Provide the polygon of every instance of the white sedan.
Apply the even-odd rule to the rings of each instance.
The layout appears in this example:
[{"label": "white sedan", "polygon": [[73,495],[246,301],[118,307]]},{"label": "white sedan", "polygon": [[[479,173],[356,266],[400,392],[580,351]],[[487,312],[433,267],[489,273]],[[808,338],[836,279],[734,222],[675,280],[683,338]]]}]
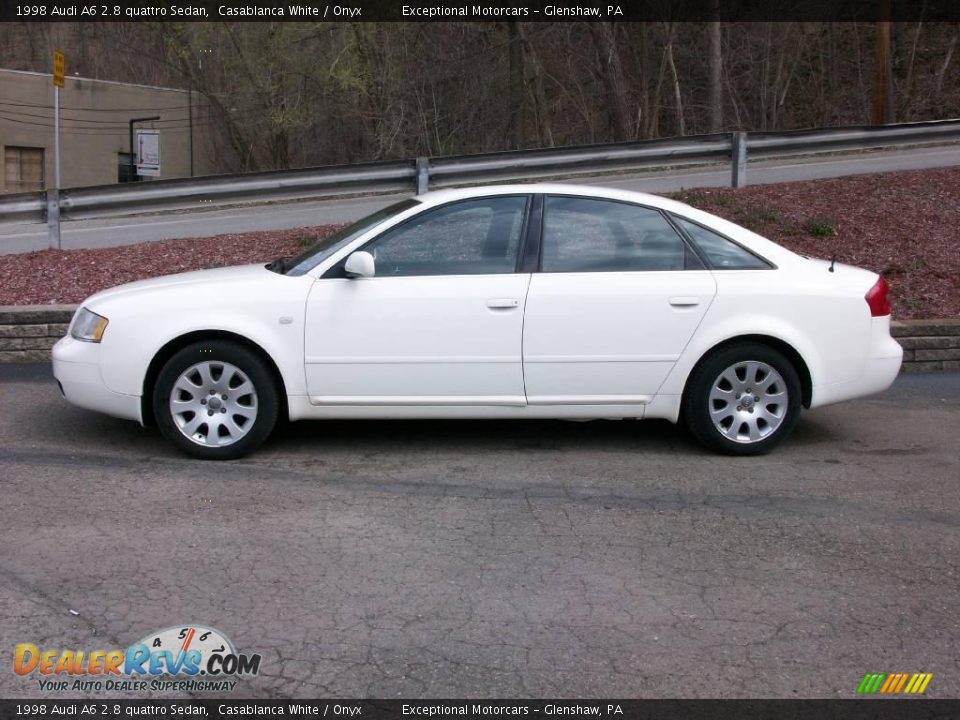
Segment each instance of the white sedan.
[{"label": "white sedan", "polygon": [[68,402],[156,427],[182,451],[203,459],[232,459],[251,452],[267,438],[281,414],[291,420],[318,418],[662,418],[684,422],[703,445],[726,454],[749,455],[768,451],[790,432],[801,410],[886,390],[899,372],[903,351],[889,334],[890,312],[887,283],[874,272],[800,256],[737,225],[683,204],[652,195],[590,187],[539,184],[436,191],[394,204],[334,233],[300,255],[268,263],[193,272],[126,284],[91,296],[79,308],[66,335],[53,349],[54,374]]}]

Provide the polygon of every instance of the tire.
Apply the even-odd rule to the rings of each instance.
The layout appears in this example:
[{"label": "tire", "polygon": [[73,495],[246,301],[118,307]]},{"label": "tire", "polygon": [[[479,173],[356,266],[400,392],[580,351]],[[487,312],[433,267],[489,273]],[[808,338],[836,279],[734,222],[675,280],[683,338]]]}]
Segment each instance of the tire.
[{"label": "tire", "polygon": [[175,353],[165,364],[159,374],[153,393],[153,412],[162,434],[183,452],[196,458],[207,460],[228,460],[241,457],[255,450],[267,439],[276,424],[279,406],[277,385],[265,363],[251,350],[231,341],[214,340],[192,344]]},{"label": "tire", "polygon": [[782,441],[792,430],[798,418],[802,402],[802,388],[796,369],[781,353],[763,344],[744,342],[719,349],[702,360],[690,376],[684,398],[683,412],[686,423],[692,434],[707,448],[723,454],[743,456],[767,453]]}]

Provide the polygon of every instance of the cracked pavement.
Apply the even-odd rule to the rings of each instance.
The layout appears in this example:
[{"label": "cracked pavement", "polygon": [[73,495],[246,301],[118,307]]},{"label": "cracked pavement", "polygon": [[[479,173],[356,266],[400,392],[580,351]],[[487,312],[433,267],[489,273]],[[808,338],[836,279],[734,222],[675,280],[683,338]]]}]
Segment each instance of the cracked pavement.
[{"label": "cracked pavement", "polygon": [[0,366],[0,653],[0,697],[38,697],[37,682],[12,673],[13,646],[22,641],[58,649],[121,649],[156,629],[193,622],[224,630],[241,652],[262,654],[261,675],[241,682],[234,697],[851,697],[865,672],[933,672],[928,697],[960,697],[960,373],[904,376],[882,396],[803,413],[793,436],[769,457],[729,458],[706,454],[683,430],[662,422],[361,421],[296,423],[283,428],[256,455],[226,464],[185,459],[152,430],[75,408],[62,401],[46,366]]}]

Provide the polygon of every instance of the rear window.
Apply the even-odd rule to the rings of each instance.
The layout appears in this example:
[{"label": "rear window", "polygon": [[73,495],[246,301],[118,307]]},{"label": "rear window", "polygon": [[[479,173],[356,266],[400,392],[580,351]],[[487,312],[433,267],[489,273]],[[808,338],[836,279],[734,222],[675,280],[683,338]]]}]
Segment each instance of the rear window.
[{"label": "rear window", "polygon": [[721,270],[768,269],[772,267],[769,263],[731,240],[694,222],[678,216],[672,216],[678,225],[685,231],[707,261],[711,268]]},{"label": "rear window", "polygon": [[546,272],[616,272],[639,271],[676,271],[701,267],[699,260],[689,252],[683,239],[658,210],[612,200],[564,196],[548,196],[545,201],[542,242],[541,271]]}]

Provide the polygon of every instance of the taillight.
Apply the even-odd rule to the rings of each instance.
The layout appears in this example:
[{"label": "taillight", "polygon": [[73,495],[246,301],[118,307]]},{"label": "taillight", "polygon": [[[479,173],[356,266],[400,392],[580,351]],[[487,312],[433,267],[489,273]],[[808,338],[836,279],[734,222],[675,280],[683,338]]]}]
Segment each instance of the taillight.
[{"label": "taillight", "polygon": [[891,314],[891,304],[889,298],[889,286],[885,279],[881,276],[866,294],[865,299],[869,307],[873,317],[877,317],[886,316]]}]

